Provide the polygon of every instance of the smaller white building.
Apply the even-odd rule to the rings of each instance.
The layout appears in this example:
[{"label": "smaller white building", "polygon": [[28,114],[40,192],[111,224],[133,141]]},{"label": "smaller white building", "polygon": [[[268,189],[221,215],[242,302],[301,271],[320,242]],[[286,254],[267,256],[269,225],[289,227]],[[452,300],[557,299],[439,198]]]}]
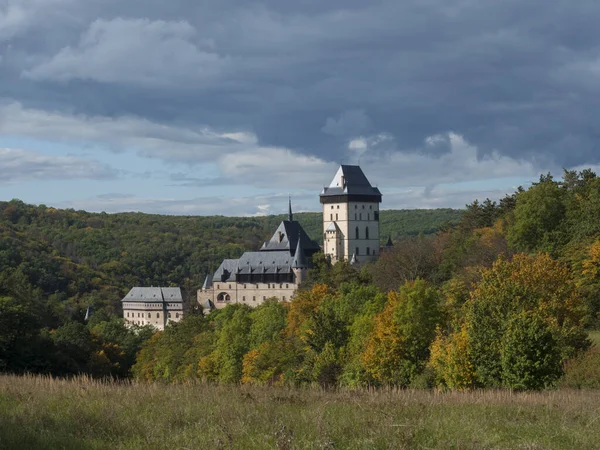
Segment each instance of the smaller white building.
[{"label": "smaller white building", "polygon": [[129,292],[122,300],[123,317],[127,323],[138,325],[151,325],[159,330],[164,330],[167,323],[180,321],[184,316],[182,295],[180,287],[134,287]]}]

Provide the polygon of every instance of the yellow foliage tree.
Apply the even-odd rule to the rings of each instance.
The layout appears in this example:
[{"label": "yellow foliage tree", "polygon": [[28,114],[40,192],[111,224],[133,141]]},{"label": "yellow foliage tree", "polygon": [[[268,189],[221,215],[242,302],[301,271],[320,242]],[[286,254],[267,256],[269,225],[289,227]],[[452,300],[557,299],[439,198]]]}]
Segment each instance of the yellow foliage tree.
[{"label": "yellow foliage tree", "polygon": [[467,329],[464,325],[459,331],[448,336],[444,336],[439,328],[437,332],[436,338],[431,347],[431,353],[429,365],[434,371],[437,385],[453,389],[462,390],[474,387],[475,381],[475,372],[471,358],[469,340]]}]

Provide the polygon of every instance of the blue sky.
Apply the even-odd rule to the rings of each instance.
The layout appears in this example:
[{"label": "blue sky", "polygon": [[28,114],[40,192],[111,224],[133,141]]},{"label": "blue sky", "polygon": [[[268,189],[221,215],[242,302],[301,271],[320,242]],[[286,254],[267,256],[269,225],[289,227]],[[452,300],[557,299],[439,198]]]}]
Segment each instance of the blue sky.
[{"label": "blue sky", "polygon": [[597,1],[533,0],[526,2],[481,0],[323,1],[149,0],[0,0],[0,200],[19,198],[27,202],[95,211],[138,211],[174,214],[258,215],[284,212],[290,193],[298,210],[319,211],[318,194],[333,176],[339,163],[360,163],[368,177],[384,194],[383,208],[461,207],[475,199],[498,198],[537,179],[540,173],[596,167],[600,159],[598,109],[600,105],[600,5]]}]

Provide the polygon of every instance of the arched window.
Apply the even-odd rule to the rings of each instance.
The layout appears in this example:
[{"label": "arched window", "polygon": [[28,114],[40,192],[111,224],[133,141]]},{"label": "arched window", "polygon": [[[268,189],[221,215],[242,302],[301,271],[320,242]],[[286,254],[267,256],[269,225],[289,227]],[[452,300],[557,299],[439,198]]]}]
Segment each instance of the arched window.
[{"label": "arched window", "polygon": [[369,239],[369,229],[370,228],[366,227],[365,234],[365,238],[368,239]]},{"label": "arched window", "polygon": [[359,229],[360,228],[356,227],[355,232],[355,238],[358,239],[359,239]]}]

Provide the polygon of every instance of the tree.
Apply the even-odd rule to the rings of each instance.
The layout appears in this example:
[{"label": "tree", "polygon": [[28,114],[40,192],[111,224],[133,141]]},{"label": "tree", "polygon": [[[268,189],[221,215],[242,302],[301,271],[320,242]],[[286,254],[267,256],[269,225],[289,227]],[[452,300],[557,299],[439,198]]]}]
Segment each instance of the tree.
[{"label": "tree", "polygon": [[515,389],[537,390],[553,386],[562,375],[562,361],[559,346],[548,325],[537,312],[523,311],[510,317],[501,343],[501,355],[502,377],[504,386]]},{"label": "tree", "polygon": [[[465,305],[464,319],[457,331],[452,332],[447,340],[438,343],[441,359],[442,364],[438,366],[438,377],[448,383],[449,377],[445,375],[443,363],[444,354],[448,354],[459,340],[457,333],[466,333],[465,342],[469,344],[463,347],[468,354],[459,357],[469,361],[476,373],[472,385],[486,387],[498,387],[516,383],[502,363],[503,347],[509,355],[502,343],[509,342],[513,347],[513,354],[506,361],[521,361],[532,337],[519,335],[510,321],[520,314],[529,313],[538,315],[552,335],[556,343],[561,359],[567,359],[590,346],[583,326],[586,309],[566,266],[544,254],[533,256],[518,254],[510,260],[501,258],[489,269],[483,270],[482,277]],[[537,354],[536,358],[547,358],[552,361],[554,348],[549,345],[540,349],[548,354]],[[538,326],[537,319],[530,319],[528,315],[523,321],[530,320],[532,325]],[[544,337],[540,327],[532,332]],[[522,347],[517,346],[518,339],[523,339]],[[526,386],[534,386],[529,380]],[[543,379],[543,384],[549,380]]]},{"label": "tree", "polygon": [[390,292],[388,302],[382,312],[375,317],[374,327],[368,340],[362,358],[366,371],[374,381],[383,384],[391,384],[403,386],[408,386],[415,376],[422,371],[429,356],[429,348],[435,336],[435,331],[441,320],[440,299],[439,292],[423,280],[418,279],[413,282],[408,282],[403,285],[398,292]]},{"label": "tree", "polygon": [[554,251],[561,244],[558,229],[565,216],[564,192],[557,183],[552,180],[551,176],[542,176],[539,182],[526,191],[518,193],[512,221],[509,225],[507,237],[511,246],[519,251],[533,252],[537,250],[546,251]]},{"label": "tree", "polygon": [[417,237],[407,238],[397,243],[392,250],[382,253],[376,263],[369,266],[369,271],[375,285],[384,292],[395,290],[406,281],[413,281],[419,278],[431,280],[435,272],[437,264],[437,254],[433,238],[422,236]]},{"label": "tree", "polygon": [[236,383],[240,381],[242,374],[242,363],[243,357],[250,348],[249,338],[251,323],[250,315],[248,307],[241,307],[236,309],[230,321],[226,322],[220,332],[216,348],[217,361],[219,373],[219,381],[226,383]]},{"label": "tree", "polygon": [[277,339],[282,330],[286,327],[286,321],[288,310],[287,306],[276,299],[269,299],[256,308],[250,313],[251,324],[249,336],[251,348],[255,348],[264,343]]}]

